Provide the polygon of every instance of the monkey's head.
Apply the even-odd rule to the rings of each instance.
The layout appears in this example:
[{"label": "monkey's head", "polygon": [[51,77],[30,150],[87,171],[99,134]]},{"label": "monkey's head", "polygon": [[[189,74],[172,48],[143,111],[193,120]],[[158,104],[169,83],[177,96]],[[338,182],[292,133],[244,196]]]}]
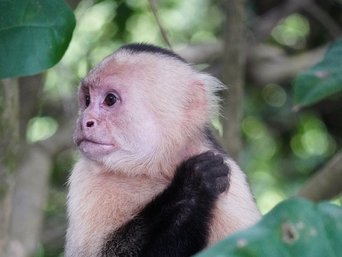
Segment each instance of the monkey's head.
[{"label": "monkey's head", "polygon": [[119,171],[132,174],[155,171],[162,173],[165,167],[176,160],[180,160],[185,157],[188,146],[200,139],[203,134],[203,130],[217,110],[218,100],[214,93],[222,88],[221,83],[211,76],[196,71],[180,57],[170,51],[149,45],[139,44],[131,44],[121,48],[106,58],[94,68],[88,74],[81,82],[79,90],[79,116],[74,136],[74,140],[84,157],[95,162],[106,166],[108,170]]}]

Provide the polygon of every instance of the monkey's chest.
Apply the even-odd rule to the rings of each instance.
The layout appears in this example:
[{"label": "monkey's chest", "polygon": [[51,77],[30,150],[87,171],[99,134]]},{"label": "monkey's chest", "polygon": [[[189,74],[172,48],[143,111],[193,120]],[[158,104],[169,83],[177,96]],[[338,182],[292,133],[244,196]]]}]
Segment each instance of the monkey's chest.
[{"label": "monkey's chest", "polygon": [[[84,251],[86,256],[93,254],[94,249],[100,249],[104,241],[108,235],[116,230],[128,221],[132,219],[149,201],[166,187],[165,183],[138,178],[123,178],[112,176],[102,175],[92,176],[90,174],[88,178],[80,180],[71,180],[69,195],[69,223],[68,237],[74,244],[74,248],[83,249],[78,251]],[[91,252],[86,249],[90,246],[92,246]]]}]

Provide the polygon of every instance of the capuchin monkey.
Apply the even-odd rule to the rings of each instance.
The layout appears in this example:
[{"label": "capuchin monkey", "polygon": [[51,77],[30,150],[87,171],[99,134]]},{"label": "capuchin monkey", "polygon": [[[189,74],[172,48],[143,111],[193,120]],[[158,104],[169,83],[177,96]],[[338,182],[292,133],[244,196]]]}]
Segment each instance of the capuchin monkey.
[{"label": "capuchin monkey", "polygon": [[222,84],[212,76],[197,71],[183,59],[171,51],[147,44],[130,44],[122,47],[106,58],[90,72],[80,83],[79,94],[79,116],[74,135],[74,140],[82,156],[73,169],[69,181],[68,208],[69,224],[66,237],[65,257],[187,257],[192,255],[237,231],[253,224],[259,219],[260,215],[243,173],[216,142],[209,129],[211,120],[218,112],[219,99],[215,94],[223,88]]}]

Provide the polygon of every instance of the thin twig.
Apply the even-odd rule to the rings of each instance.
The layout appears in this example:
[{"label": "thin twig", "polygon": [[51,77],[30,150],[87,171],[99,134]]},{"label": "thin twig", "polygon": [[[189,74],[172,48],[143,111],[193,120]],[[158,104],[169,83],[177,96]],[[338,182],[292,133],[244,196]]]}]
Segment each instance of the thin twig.
[{"label": "thin twig", "polygon": [[158,14],[157,7],[155,0],[149,0],[149,4],[152,12],[159,28],[161,35],[164,41],[169,48],[172,49],[170,42],[168,38],[166,30],[164,29],[162,25]]},{"label": "thin twig", "polygon": [[334,39],[338,38],[341,34],[342,33],[341,29],[337,23],[321,8],[315,3],[312,0],[311,2],[307,7],[305,10],[315,19],[319,21],[327,30]]}]

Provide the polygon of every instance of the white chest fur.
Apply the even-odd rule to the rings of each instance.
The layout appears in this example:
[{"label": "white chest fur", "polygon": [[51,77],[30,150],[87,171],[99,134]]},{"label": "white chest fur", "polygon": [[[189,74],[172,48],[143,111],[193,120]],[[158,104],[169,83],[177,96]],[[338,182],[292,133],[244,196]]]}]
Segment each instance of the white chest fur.
[{"label": "white chest fur", "polygon": [[70,188],[68,196],[68,203],[69,225],[67,234],[66,257],[80,257],[97,256],[107,236],[133,217],[143,206],[166,187],[166,183],[145,178],[130,178],[117,176],[111,173],[98,173],[94,172],[86,165],[80,161],[75,167],[70,178]]}]

